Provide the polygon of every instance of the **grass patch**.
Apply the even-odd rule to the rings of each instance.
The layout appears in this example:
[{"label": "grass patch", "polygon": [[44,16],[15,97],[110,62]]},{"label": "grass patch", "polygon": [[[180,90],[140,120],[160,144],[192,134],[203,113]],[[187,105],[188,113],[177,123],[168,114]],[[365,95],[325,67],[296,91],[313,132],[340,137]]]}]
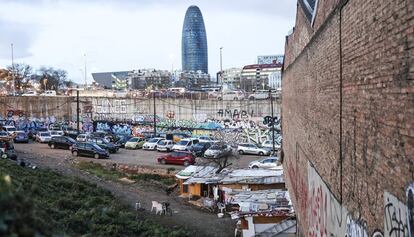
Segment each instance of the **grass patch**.
[{"label": "grass patch", "polygon": [[168,186],[173,184],[176,182],[174,178],[160,175],[156,174],[141,174],[127,175],[121,172],[117,171],[109,170],[99,164],[91,162],[81,162],[77,165],[79,169],[86,171],[99,177],[108,180],[119,181],[119,179],[126,177],[129,179],[136,181],[154,181],[159,182]]},{"label": "grass patch", "polygon": [[[110,236],[189,236],[189,233],[180,228],[172,229],[167,229],[154,222],[142,218],[135,220],[135,213],[115,199],[111,193],[95,185],[76,178],[64,176],[48,170],[33,170],[21,167],[7,160],[0,160],[0,236]],[[103,172],[101,177],[109,177]],[[112,173],[110,177],[116,177]]]}]

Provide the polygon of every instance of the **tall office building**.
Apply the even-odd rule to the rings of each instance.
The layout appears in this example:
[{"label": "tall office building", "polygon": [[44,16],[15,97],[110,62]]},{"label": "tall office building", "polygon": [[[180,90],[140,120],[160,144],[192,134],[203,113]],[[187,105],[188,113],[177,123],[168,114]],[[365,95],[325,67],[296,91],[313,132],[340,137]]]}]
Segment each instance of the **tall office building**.
[{"label": "tall office building", "polygon": [[182,71],[191,71],[195,72],[200,71],[204,73],[208,73],[208,64],[207,41],[206,32],[202,14],[200,10],[197,6],[191,6],[187,9],[184,21],[182,35]]}]

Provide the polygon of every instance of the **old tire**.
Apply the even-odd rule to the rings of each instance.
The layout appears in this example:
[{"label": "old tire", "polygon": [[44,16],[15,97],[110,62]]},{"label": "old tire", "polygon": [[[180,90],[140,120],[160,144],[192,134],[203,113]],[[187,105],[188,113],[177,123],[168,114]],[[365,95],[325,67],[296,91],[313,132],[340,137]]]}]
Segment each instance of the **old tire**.
[{"label": "old tire", "polygon": [[94,154],[94,158],[97,159],[99,159],[100,155],[99,157],[99,154]]}]

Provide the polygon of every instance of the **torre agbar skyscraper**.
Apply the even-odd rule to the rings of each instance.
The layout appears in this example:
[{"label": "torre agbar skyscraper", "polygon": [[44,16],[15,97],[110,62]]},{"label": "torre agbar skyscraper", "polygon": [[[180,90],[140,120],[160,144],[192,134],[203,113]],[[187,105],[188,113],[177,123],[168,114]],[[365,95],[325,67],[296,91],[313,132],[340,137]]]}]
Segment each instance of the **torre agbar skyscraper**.
[{"label": "torre agbar skyscraper", "polygon": [[182,35],[182,71],[197,71],[199,70],[205,73],[208,73],[208,60],[207,43],[207,39],[205,27],[202,14],[200,10],[197,6],[191,6],[187,9],[184,21]]}]

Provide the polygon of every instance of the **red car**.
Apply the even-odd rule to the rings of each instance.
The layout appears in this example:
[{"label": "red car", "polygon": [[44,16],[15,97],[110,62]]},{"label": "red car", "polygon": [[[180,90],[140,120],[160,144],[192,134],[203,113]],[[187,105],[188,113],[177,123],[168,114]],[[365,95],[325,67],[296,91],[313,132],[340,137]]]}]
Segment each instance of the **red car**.
[{"label": "red car", "polygon": [[186,166],[195,164],[195,157],[192,153],[188,152],[180,151],[176,151],[178,152],[172,152],[166,155],[162,156],[157,159],[159,163],[164,164],[173,164],[182,165]]}]

